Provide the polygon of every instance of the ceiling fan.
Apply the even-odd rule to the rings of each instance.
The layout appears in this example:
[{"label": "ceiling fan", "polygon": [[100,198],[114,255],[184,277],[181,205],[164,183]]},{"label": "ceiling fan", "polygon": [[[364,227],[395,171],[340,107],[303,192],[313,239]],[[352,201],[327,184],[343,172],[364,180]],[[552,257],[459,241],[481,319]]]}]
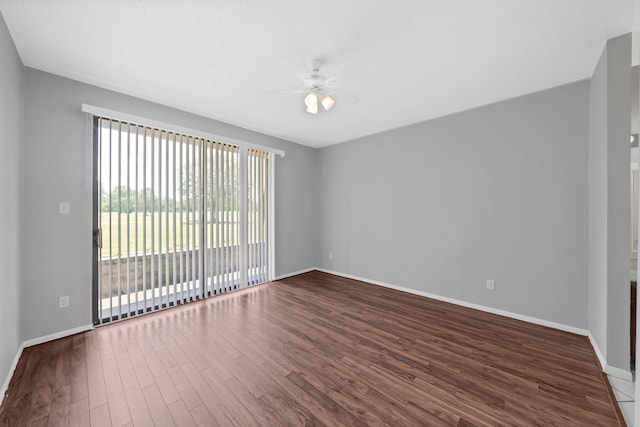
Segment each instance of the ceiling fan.
[{"label": "ceiling fan", "polygon": [[318,110],[318,103],[320,103],[326,111],[331,109],[335,103],[335,99],[332,95],[332,90],[335,86],[335,79],[323,77],[320,73],[320,69],[324,63],[318,59],[313,59],[310,63],[311,75],[302,79],[305,85],[305,92],[307,93],[304,99],[307,113],[317,114]]},{"label": "ceiling fan", "polygon": [[326,77],[320,74],[320,70],[324,63],[319,59],[312,59],[309,64],[310,74],[300,78],[304,85],[304,89],[284,90],[266,91],[273,93],[304,94],[304,104],[308,113],[317,114],[320,105],[327,111],[331,109],[335,103],[335,94],[334,90],[336,82],[334,78],[330,77]]}]

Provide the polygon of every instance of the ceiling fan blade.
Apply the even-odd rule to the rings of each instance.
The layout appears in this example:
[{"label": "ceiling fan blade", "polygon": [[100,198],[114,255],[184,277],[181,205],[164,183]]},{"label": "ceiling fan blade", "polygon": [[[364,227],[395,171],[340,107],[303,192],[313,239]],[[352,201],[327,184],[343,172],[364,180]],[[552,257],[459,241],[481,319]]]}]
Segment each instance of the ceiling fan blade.
[{"label": "ceiling fan blade", "polygon": [[331,89],[335,87],[336,85],[336,79],[332,77],[331,77],[324,79],[324,87],[328,89]]},{"label": "ceiling fan blade", "polygon": [[300,80],[302,81],[304,85],[308,87],[312,87],[314,84],[315,83],[313,79],[309,76],[300,76]]},{"label": "ceiling fan blade", "polygon": [[302,94],[306,93],[306,91],[302,89],[277,89],[273,90],[263,90],[263,93],[270,95],[279,95],[298,94]]}]

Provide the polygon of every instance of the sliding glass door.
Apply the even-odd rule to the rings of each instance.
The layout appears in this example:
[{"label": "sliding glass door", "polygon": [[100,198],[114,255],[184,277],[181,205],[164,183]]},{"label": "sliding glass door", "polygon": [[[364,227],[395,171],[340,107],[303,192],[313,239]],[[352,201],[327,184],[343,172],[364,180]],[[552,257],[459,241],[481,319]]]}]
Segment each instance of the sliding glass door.
[{"label": "sliding glass door", "polygon": [[243,148],[210,140],[141,125],[104,118],[94,117],[94,320],[96,324],[124,318],[198,299],[272,279],[272,251],[270,241],[271,166],[272,155],[263,151]]}]

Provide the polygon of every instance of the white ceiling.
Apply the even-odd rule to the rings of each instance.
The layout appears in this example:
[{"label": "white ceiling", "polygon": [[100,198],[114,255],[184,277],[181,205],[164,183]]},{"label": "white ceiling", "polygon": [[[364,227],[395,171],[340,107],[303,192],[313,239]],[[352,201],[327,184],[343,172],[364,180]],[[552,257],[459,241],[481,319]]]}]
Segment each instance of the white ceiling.
[{"label": "white ceiling", "polygon": [[[640,0],[316,0],[115,0],[0,0],[0,7],[24,65],[146,99],[309,146],[322,147],[590,77],[607,38],[640,29]],[[275,95],[267,90],[303,87],[299,77],[307,72],[308,61],[320,57],[326,64],[321,73],[336,77],[336,105],[331,111],[310,115],[304,111],[303,95]]]}]

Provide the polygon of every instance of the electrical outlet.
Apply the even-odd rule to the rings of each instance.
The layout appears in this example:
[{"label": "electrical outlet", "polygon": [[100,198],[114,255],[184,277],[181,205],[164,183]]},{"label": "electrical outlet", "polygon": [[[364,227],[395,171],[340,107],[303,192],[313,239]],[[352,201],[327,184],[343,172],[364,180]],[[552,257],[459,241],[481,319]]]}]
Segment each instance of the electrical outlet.
[{"label": "electrical outlet", "polygon": [[487,279],[486,282],[486,288],[489,290],[493,291],[495,287],[495,281],[492,279]]},{"label": "electrical outlet", "polygon": [[69,296],[63,296],[59,297],[59,308],[65,308],[69,307],[70,302],[69,300]]},{"label": "electrical outlet", "polygon": [[330,261],[331,259],[332,261],[333,256],[332,252],[329,252],[328,256]]}]

